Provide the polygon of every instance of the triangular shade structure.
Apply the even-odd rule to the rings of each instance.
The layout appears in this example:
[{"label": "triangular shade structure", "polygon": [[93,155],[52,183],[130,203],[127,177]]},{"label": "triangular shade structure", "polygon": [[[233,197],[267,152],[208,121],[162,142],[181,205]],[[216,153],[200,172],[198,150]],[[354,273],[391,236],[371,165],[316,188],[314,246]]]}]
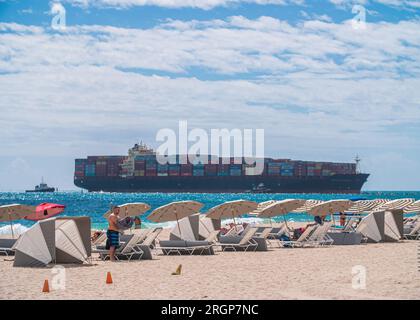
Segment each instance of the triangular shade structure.
[{"label": "triangular shade structure", "polygon": [[359,232],[368,239],[369,242],[381,242],[384,238],[384,212],[374,212],[365,217],[364,217],[357,227],[356,231]]},{"label": "triangular shade structure", "polygon": [[204,216],[200,216],[199,225],[199,240],[203,240],[205,239],[213,232],[221,229],[221,220],[219,219],[211,219]]},{"label": "triangular shade structure", "polygon": [[191,241],[198,240],[199,228],[199,222],[200,214],[194,214],[181,219],[178,221],[178,225],[174,227],[171,231],[170,236],[170,240],[186,240]]},{"label": "triangular shade structure", "polygon": [[14,267],[43,267],[45,266],[55,259],[55,236],[54,238],[55,221],[51,219],[49,220],[45,220],[34,225],[23,234],[20,237],[13,247],[15,252]]},{"label": "triangular shade structure", "polygon": [[401,239],[403,234],[403,210],[393,210],[389,211],[384,212],[384,224],[385,222],[384,231],[385,235],[384,240],[388,242],[395,241],[397,241]]},{"label": "triangular shade structure", "polygon": [[57,263],[82,263],[88,260],[88,255],[85,247],[78,227],[76,223],[73,219],[57,219],[55,226],[56,248],[56,255]]},{"label": "triangular shade structure", "polygon": [[81,263],[86,262],[91,255],[90,234],[90,217],[67,217],[65,218],[54,218],[43,220],[38,222],[24,233],[17,241],[14,246],[15,254],[14,266],[19,267],[42,267],[47,265],[52,262],[64,264],[65,263]]}]

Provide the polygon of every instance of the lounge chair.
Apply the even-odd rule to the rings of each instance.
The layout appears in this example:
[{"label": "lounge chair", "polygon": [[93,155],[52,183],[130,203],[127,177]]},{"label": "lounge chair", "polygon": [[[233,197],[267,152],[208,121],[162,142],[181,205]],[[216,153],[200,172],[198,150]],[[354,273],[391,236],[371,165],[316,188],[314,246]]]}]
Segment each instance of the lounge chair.
[{"label": "lounge chair", "polygon": [[278,239],[284,234],[287,229],[287,228],[285,223],[281,223],[280,225],[271,227],[271,230],[269,236],[268,234],[268,239],[270,239],[274,240]]},{"label": "lounge chair", "polygon": [[10,255],[14,255],[14,252],[13,247],[17,240],[18,239],[0,239],[0,254],[8,256]]},{"label": "lounge chair", "polygon": [[213,248],[214,244],[212,242],[204,241],[177,240],[176,240],[159,240],[159,246],[155,249],[160,249],[164,255],[178,254],[179,255],[192,255],[196,254],[201,255],[214,255],[214,251]]},{"label": "lounge chair", "polygon": [[[116,260],[126,260],[130,261],[134,259],[139,260],[143,257],[143,250],[138,246],[140,237],[141,236],[137,234],[136,234],[126,236],[128,241],[123,243],[116,251],[115,256]],[[99,253],[102,260],[105,260],[109,258],[109,250],[97,250],[97,253]]]},{"label": "lounge chair", "polygon": [[311,234],[306,241],[304,241],[306,245],[321,246],[326,246],[331,245],[335,242],[334,241],[328,234],[328,230],[329,231],[333,224],[332,222],[325,222],[324,224],[317,227]]},{"label": "lounge chair", "polygon": [[162,227],[157,227],[159,228],[155,228],[150,232],[147,235],[141,243],[141,245],[150,247],[151,249],[155,249],[156,245],[156,240],[158,236],[159,236],[163,229]]},{"label": "lounge chair", "polygon": [[347,222],[344,227],[341,231],[344,232],[350,232],[355,231],[355,229],[354,224],[358,222],[360,218],[356,217],[351,217]]},{"label": "lounge chair", "polygon": [[420,240],[420,221],[417,220],[417,221],[414,226],[411,230],[410,233],[404,235],[404,239],[411,240]]},{"label": "lounge chair", "polygon": [[107,238],[106,232],[102,232],[96,239],[92,241],[92,247],[94,247],[102,245],[106,242]]},{"label": "lounge chair", "polygon": [[305,230],[297,240],[280,240],[280,244],[284,247],[302,247],[312,242],[307,241],[312,234],[319,226],[320,225],[314,225],[306,228]]},{"label": "lounge chair", "polygon": [[239,242],[230,242],[229,243],[230,237],[221,237],[220,242],[216,245],[221,247],[222,251],[229,250],[227,249],[232,249],[233,251],[237,251],[238,249],[242,251],[249,251],[247,250],[251,249],[254,251],[256,251],[258,244],[253,238],[258,228],[254,227],[250,227],[240,240]]},{"label": "lounge chair", "polygon": [[272,228],[265,228],[259,235],[258,233],[258,237],[265,239],[267,239],[270,234],[271,234]]},{"label": "lounge chair", "polygon": [[211,243],[216,242],[218,237],[220,233],[220,230],[215,230],[211,232],[210,233],[204,241],[210,242]]}]

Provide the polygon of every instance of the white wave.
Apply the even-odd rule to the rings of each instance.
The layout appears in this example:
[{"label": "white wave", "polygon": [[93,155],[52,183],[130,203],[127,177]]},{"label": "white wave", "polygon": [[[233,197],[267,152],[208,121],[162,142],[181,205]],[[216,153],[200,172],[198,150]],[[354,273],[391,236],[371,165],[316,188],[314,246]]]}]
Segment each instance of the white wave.
[{"label": "white wave", "polygon": [[[19,235],[23,233],[29,229],[29,228],[23,225],[19,224],[13,224],[13,232],[15,236]],[[12,229],[10,225],[4,225],[0,227],[0,235],[12,235]]]}]

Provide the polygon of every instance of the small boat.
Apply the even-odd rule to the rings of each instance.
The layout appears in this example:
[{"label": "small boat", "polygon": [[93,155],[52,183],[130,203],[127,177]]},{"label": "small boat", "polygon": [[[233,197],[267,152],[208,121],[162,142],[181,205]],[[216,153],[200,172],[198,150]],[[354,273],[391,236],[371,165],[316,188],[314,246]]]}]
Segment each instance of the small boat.
[{"label": "small boat", "polygon": [[271,189],[264,187],[266,186],[262,183],[259,184],[259,185],[255,187],[255,186],[250,190],[246,190],[245,193],[267,193],[271,192]]},{"label": "small boat", "polygon": [[39,185],[35,186],[35,189],[31,190],[26,190],[26,192],[54,192],[57,190],[53,187],[49,187],[43,180]]}]

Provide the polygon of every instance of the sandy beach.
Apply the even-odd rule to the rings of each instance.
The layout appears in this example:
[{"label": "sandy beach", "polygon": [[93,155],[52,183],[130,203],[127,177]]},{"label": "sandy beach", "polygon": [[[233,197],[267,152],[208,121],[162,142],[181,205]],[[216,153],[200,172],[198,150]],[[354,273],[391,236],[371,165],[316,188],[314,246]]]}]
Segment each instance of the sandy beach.
[{"label": "sandy beach", "polygon": [[[420,299],[420,275],[418,257],[419,241],[403,241],[399,243],[366,244],[357,246],[335,246],[324,248],[306,248],[284,249],[274,248],[267,252],[217,252],[215,256],[169,256],[157,255],[153,260],[110,263],[95,259],[92,266],[69,265],[65,266],[66,277],[65,290],[57,290],[51,289],[51,293],[42,293],[43,282],[46,278],[51,282],[54,275],[51,268],[13,268],[12,257],[0,257],[0,299],[250,299],[254,300],[263,299]],[[352,268],[357,265],[365,266],[366,272],[366,289],[353,289],[352,284]],[[180,263],[183,267],[181,276],[170,275]],[[107,271],[112,273],[113,284],[105,284]],[[163,238],[167,237],[169,231],[165,230]]]}]

